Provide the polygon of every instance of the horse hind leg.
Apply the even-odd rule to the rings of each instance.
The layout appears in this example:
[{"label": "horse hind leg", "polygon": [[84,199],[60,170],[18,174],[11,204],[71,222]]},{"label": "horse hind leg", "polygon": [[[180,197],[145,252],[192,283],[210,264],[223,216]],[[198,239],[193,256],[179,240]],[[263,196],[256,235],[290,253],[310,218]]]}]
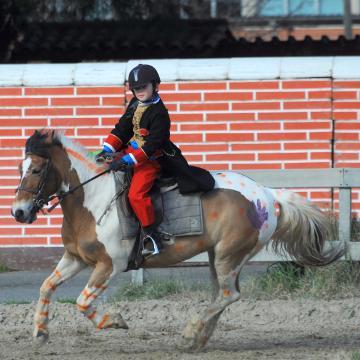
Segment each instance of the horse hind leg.
[{"label": "horse hind leg", "polygon": [[48,315],[50,300],[52,295],[58,286],[78,273],[87,265],[81,261],[74,257],[67,252],[65,252],[55,269],[47,279],[43,283],[40,289],[40,296],[36,308],[34,319],[34,330],[33,335],[38,344],[40,345],[46,341],[49,335],[47,325],[49,320]]},{"label": "horse hind leg", "polygon": [[218,295],[220,289],[219,284],[218,278],[215,266],[215,254],[214,249],[212,249],[208,251],[210,277],[212,288],[212,301],[213,303],[216,299]]},{"label": "horse hind leg", "polygon": [[203,313],[194,317],[188,322],[182,335],[181,341],[179,345],[180,348],[189,351],[198,351],[203,348],[212,334],[216,326],[218,320],[225,308],[240,298],[240,294],[239,290],[238,281],[239,274],[243,266],[249,258],[250,254],[243,256],[239,265],[232,270],[229,269],[227,265],[222,267],[224,261],[215,261],[215,267],[218,277],[219,287],[219,291],[215,300]]},{"label": "horse hind leg", "polygon": [[118,328],[128,329],[128,326],[120,314],[112,315],[106,312],[99,311],[93,306],[92,302],[102,294],[106,290],[111,277],[111,267],[104,263],[97,263],[88,283],[79,296],[77,300],[77,304],[78,310],[92,322],[97,329]]}]

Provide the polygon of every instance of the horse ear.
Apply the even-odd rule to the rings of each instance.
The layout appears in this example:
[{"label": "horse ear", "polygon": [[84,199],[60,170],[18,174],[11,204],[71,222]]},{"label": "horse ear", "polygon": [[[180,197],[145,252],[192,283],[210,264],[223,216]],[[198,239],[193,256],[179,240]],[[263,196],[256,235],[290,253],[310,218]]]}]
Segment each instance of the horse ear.
[{"label": "horse ear", "polygon": [[42,135],[45,144],[52,144],[54,139],[55,134],[55,130],[47,129],[45,128],[38,132]]}]

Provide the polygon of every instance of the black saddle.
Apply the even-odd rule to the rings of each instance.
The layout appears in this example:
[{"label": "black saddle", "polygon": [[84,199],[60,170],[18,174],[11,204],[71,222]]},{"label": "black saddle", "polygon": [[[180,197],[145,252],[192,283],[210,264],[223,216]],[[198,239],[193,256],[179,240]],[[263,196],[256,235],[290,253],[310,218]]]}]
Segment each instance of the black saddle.
[{"label": "black saddle", "polygon": [[177,186],[177,182],[175,178],[173,177],[163,177],[161,176],[155,180],[154,187],[159,189],[161,188],[165,188],[170,187]]}]

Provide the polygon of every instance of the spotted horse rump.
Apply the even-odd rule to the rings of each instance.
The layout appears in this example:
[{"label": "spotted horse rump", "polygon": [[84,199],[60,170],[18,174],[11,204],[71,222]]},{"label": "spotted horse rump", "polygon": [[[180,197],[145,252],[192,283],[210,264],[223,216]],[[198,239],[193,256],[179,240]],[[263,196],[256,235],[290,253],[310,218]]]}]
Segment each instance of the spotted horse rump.
[{"label": "spotted horse rump", "polygon": [[255,228],[259,230],[259,240],[263,245],[270,240],[276,229],[277,225],[277,215],[276,210],[278,205],[274,193],[275,190],[263,186],[252,179],[242,174],[228,171],[212,173],[215,180],[215,188],[233,190],[242,194],[251,203],[246,213],[247,217]]}]

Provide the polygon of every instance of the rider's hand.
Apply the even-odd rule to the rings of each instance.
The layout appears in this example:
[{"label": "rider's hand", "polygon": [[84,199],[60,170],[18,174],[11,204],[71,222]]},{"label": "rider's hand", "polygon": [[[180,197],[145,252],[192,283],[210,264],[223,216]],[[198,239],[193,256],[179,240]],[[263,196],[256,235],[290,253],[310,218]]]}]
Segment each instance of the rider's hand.
[{"label": "rider's hand", "polygon": [[111,156],[111,152],[104,150],[101,151],[101,152],[96,155],[95,156],[95,161],[98,163],[103,163],[107,161]]},{"label": "rider's hand", "polygon": [[109,165],[109,169],[113,171],[118,171],[122,170],[122,171],[128,168],[129,167],[127,163],[122,159],[124,158],[119,158],[121,159],[116,159],[112,161]]},{"label": "rider's hand", "polygon": [[134,158],[130,154],[126,154],[120,158],[114,159],[110,164],[109,168],[114,171],[123,170],[133,167],[135,164]]}]

